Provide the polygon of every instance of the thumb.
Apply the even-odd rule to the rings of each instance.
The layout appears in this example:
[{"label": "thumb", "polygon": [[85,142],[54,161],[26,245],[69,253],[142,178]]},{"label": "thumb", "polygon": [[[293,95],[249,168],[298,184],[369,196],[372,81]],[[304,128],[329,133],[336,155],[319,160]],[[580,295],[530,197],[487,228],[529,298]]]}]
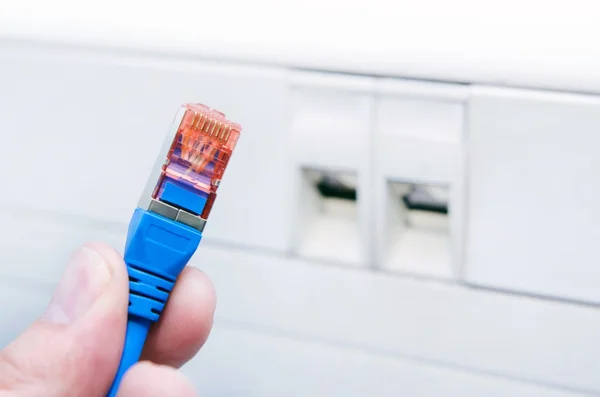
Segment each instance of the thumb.
[{"label": "thumb", "polygon": [[104,396],[116,371],[119,362],[126,326],[128,282],[127,272],[121,257],[115,250],[102,244],[88,244],[80,248],[71,258],[64,274],[43,316],[13,342],[0,352],[0,391],[8,391],[19,397],[46,396],[51,397]]}]

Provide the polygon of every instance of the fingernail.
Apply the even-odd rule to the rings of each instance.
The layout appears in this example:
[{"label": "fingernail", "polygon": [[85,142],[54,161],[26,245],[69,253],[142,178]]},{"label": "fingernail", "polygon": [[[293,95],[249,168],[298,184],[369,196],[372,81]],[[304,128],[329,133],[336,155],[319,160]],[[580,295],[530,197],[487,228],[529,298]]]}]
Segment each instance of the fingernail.
[{"label": "fingernail", "polygon": [[111,277],[111,273],[103,256],[92,248],[84,246],[75,252],[69,261],[65,272],[54,294],[46,311],[42,317],[44,321],[57,324],[69,324],[87,313],[105,289]]}]

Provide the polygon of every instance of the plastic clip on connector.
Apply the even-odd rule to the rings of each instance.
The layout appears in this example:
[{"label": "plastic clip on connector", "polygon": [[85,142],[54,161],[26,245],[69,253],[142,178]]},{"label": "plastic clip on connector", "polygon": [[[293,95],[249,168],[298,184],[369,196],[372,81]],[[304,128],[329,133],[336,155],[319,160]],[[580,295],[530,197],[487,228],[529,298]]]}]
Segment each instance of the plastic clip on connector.
[{"label": "plastic clip on connector", "polygon": [[164,143],[156,165],[152,172],[138,206],[135,210],[129,226],[124,258],[129,274],[129,297],[128,320],[124,347],[119,367],[107,397],[114,397],[125,372],[139,360],[151,324],[158,320],[179,275],[196,250],[201,240],[203,230],[216,197],[217,190],[224,172],[241,132],[241,127],[237,124],[227,120],[223,114],[200,104],[189,104],[183,106],[178,113]]}]

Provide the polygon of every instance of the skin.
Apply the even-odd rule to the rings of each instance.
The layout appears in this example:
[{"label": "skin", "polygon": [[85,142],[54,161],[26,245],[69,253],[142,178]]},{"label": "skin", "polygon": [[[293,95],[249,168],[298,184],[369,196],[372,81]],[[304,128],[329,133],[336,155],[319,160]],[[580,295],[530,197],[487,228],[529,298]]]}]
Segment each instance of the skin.
[{"label": "skin", "polygon": [[[0,353],[0,397],[77,397],[105,397],[119,363],[125,331],[128,296],[128,278],[126,269],[120,254],[110,247],[98,242],[80,248],[84,254],[74,256],[45,313]],[[159,321],[151,330],[140,361],[126,373],[120,387],[118,397],[191,397],[196,395],[193,385],[177,369],[193,357],[205,343],[212,327],[216,298],[213,285],[205,274],[196,268],[188,267],[181,274]]]}]

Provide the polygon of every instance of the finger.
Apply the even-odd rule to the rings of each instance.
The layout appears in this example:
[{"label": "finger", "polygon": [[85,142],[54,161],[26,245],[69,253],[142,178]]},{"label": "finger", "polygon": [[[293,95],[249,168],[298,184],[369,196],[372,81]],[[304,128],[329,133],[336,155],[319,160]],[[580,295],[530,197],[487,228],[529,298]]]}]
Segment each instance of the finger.
[{"label": "finger", "polygon": [[154,326],[150,333],[142,354],[142,359],[174,367],[180,367],[195,355],[206,341],[211,330],[216,303],[216,296],[214,288],[207,275],[195,267],[187,267],[181,274],[175,285],[161,318]]},{"label": "finger", "polygon": [[121,257],[114,249],[102,244],[87,244],[79,249],[72,257],[62,278],[43,316],[0,353],[1,388],[9,390],[20,396],[46,395],[50,396],[99,395],[109,387],[115,372],[121,352],[126,324],[128,280],[126,269]]},{"label": "finger", "polygon": [[130,368],[123,378],[118,392],[117,397],[193,397],[197,395],[193,386],[189,380],[182,374],[171,367],[158,365],[145,361],[137,364]]}]

